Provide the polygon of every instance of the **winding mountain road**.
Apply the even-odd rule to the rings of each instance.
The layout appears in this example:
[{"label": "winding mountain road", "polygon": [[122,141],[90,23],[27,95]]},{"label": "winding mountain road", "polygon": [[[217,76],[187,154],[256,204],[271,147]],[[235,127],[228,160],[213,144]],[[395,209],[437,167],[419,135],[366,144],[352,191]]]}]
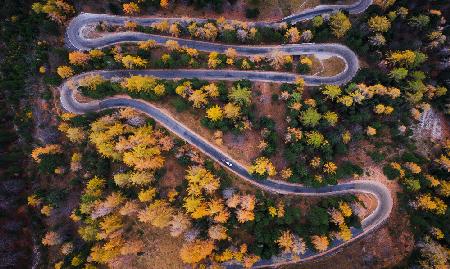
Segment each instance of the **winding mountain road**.
[{"label": "winding mountain road", "polygon": [[[204,139],[198,134],[150,103],[136,99],[120,97],[113,97],[86,103],[79,102],[75,97],[79,81],[85,77],[95,74],[100,74],[106,79],[127,77],[133,75],[149,75],[165,79],[194,78],[213,80],[238,80],[244,78],[254,81],[273,82],[294,82],[296,74],[276,72],[244,71],[230,70],[201,70],[126,70],[94,71],[81,74],[66,80],[60,87],[60,98],[62,107],[68,111],[79,114],[113,108],[130,107],[138,110],[153,118],[160,124],[216,161],[247,182],[267,191],[280,194],[308,196],[326,196],[363,193],[372,194],[377,200],[378,204],[376,209],[362,221],[361,229],[351,228],[353,236],[349,241],[334,240],[326,251],[319,253],[309,250],[299,258],[303,261],[311,260],[334,253],[342,247],[362,237],[381,226],[388,218],[392,209],[393,203],[390,192],[383,184],[368,180],[360,180],[317,188],[313,188],[270,179],[264,180],[255,179],[252,175],[248,173],[248,169],[233,159],[228,155]],[[338,44],[301,44],[297,45],[273,46],[232,46],[242,55],[268,54],[275,48],[294,55],[324,53],[337,55],[346,61],[346,67],[343,72],[333,77],[327,77],[305,76],[305,81],[308,85],[331,84],[342,84],[349,81],[354,75],[358,69],[358,60],[356,55],[346,47]],[[99,14],[89,14],[85,13],[74,18],[67,29],[66,40],[69,47],[81,50],[107,46],[116,43],[155,39],[159,43],[163,43],[168,39],[174,38],[130,32],[110,34],[101,38],[89,39],[83,36],[82,28],[89,24],[107,20],[110,23],[122,24],[130,18]],[[229,46],[219,44],[190,40],[178,39],[180,44],[206,51],[214,50],[222,52]],[[255,264],[253,268],[273,267],[298,262],[286,257],[283,259],[276,259],[262,260]],[[285,20],[298,21],[307,19],[318,11],[314,9],[308,12],[307,11],[285,18]],[[348,6],[348,12],[353,13],[360,13],[372,2],[361,0],[358,5]],[[139,23],[151,23],[152,18],[131,18]],[[335,5],[323,10],[318,14],[333,12]],[[227,263],[227,268],[242,268],[239,264]],[[232,166],[226,165],[230,162]]]},{"label": "winding mountain road", "polygon": [[[66,32],[66,43],[69,48],[80,50],[87,50],[95,48],[101,48],[120,43],[144,41],[150,39],[154,40],[159,44],[164,44],[168,40],[174,40],[178,42],[180,46],[185,46],[206,52],[216,51],[223,54],[228,48],[234,48],[240,56],[246,56],[260,55],[269,56],[275,51],[279,51],[291,55],[303,55],[310,54],[332,56],[336,56],[343,60],[345,64],[344,70],[336,75],[327,77],[317,76],[301,76],[304,78],[306,85],[313,86],[324,84],[332,84],[339,85],[344,84],[352,79],[359,69],[359,61],[357,55],[347,47],[339,44],[322,44],[308,43],[265,46],[230,45],[187,39],[136,32],[131,32],[109,33],[94,39],[87,38],[83,29],[88,25],[99,23],[101,21],[113,24],[122,24],[131,19],[128,17],[118,17],[110,15],[100,14],[83,13],[74,18],[70,23]],[[261,78],[266,76],[265,81],[284,82],[294,82],[296,75],[292,73],[278,72],[241,71],[221,70],[207,70],[208,76],[222,77],[228,75],[238,74]],[[150,24],[155,20],[160,20],[153,18],[131,18],[137,22],[144,24]],[[204,74],[204,70],[197,70],[199,75]],[[169,72],[176,72],[179,70],[170,70]]]}]

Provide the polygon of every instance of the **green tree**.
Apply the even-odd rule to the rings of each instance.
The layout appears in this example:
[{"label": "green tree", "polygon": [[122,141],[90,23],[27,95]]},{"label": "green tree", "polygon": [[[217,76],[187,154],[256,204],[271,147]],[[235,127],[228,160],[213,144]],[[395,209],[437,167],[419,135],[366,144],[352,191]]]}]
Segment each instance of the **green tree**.
[{"label": "green tree", "polygon": [[228,96],[232,102],[233,102],[242,106],[246,106],[250,104],[251,102],[251,90],[247,88],[243,87],[242,88],[240,84],[236,85],[236,86],[231,88],[231,91]]},{"label": "green tree", "polygon": [[423,28],[427,27],[430,22],[430,17],[426,15],[421,14],[421,15],[411,17],[408,22],[409,25],[416,28],[421,29],[425,29]]},{"label": "green tree", "polygon": [[393,68],[389,73],[389,77],[397,81],[403,80],[408,74],[408,70],[404,68]]},{"label": "green tree", "polygon": [[312,234],[325,234],[328,232],[329,228],[329,215],[326,209],[319,206],[315,206],[310,209],[310,210],[306,218],[310,224]]},{"label": "green tree", "polygon": [[318,111],[317,113],[317,109],[313,108],[308,108],[307,110],[302,112],[300,116],[301,122],[302,120],[303,125],[311,127],[313,127],[317,126],[317,125],[322,117],[322,116]]}]

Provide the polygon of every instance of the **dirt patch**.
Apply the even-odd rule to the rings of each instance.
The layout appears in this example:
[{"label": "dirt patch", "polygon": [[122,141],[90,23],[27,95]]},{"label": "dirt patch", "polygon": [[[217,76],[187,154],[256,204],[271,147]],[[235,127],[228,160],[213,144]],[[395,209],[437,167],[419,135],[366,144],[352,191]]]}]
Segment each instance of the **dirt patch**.
[{"label": "dirt patch", "polygon": [[345,69],[345,65],[344,61],[341,58],[334,56],[327,59],[323,59],[322,62],[324,67],[324,71],[319,74],[322,76],[333,76],[338,74],[344,70]]},{"label": "dirt patch", "polygon": [[363,205],[363,207],[359,207],[359,209],[358,216],[362,219],[366,218],[368,216],[376,209],[378,204],[376,199],[373,195],[365,194],[357,194],[356,196],[358,199]]},{"label": "dirt patch", "polygon": [[[255,83],[253,88],[262,93],[255,102],[257,106],[257,114],[259,117],[266,116],[274,120],[276,124],[276,132],[278,136],[277,145],[277,149],[275,155],[271,159],[278,171],[282,170],[287,166],[287,162],[283,156],[283,152],[285,151],[285,145],[283,137],[286,132],[287,127],[286,116],[286,104],[280,100],[272,99],[272,95],[275,94],[280,95],[280,84],[270,83]],[[281,179],[278,175],[274,179]]]},{"label": "dirt patch", "polygon": [[137,269],[154,269],[158,268],[173,269],[185,268],[179,255],[179,251],[183,243],[183,237],[172,237],[169,233],[167,229],[160,229],[149,226],[142,226],[142,235],[138,237],[144,241],[145,246],[143,255],[138,257],[133,267]]},{"label": "dirt patch", "polygon": [[184,178],[185,172],[185,168],[178,163],[177,159],[173,156],[172,155],[168,157],[167,156],[164,166],[166,170],[166,172],[164,176],[158,183],[158,189],[162,192],[166,192],[177,187],[177,186],[181,185]]},{"label": "dirt patch", "polygon": [[312,69],[310,73],[313,75],[321,76],[325,77],[326,76],[333,76],[338,74],[342,72],[345,68],[345,62],[340,58],[336,56],[323,57],[320,57],[316,55],[311,55],[313,56],[308,56],[311,58],[313,62]]}]

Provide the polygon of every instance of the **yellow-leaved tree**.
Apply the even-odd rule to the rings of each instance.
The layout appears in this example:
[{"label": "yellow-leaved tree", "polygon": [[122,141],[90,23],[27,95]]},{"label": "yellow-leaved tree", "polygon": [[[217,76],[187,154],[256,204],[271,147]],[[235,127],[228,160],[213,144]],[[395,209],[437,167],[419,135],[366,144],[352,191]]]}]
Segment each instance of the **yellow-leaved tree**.
[{"label": "yellow-leaved tree", "polygon": [[374,16],[369,19],[368,24],[371,31],[376,32],[387,32],[391,26],[391,23],[387,17],[383,16]]},{"label": "yellow-leaved tree", "polygon": [[207,118],[214,122],[222,120],[223,116],[223,111],[221,107],[217,105],[216,105],[207,109],[206,113]]},{"label": "yellow-leaved tree", "polygon": [[147,66],[148,62],[149,61],[145,60],[138,56],[127,55],[123,57],[122,57],[121,61],[125,68],[130,69],[136,68],[139,67],[143,67]]},{"label": "yellow-leaved tree", "polygon": [[159,96],[164,94],[165,92],[165,88],[164,84],[158,84],[157,80],[153,77],[149,76],[145,76],[135,75],[137,76],[132,76],[128,78],[125,78],[121,85],[129,91],[131,92],[140,93],[148,93],[152,92]]},{"label": "yellow-leaved tree", "polygon": [[224,106],[223,113],[224,111],[224,116],[229,119],[237,119],[240,115],[240,106],[232,103],[228,103]]},{"label": "yellow-leaved tree", "polygon": [[213,241],[209,240],[196,240],[196,241],[183,244],[183,245],[180,251],[180,256],[183,262],[191,264],[195,264],[203,260],[209,256],[210,255],[211,255],[215,247]]},{"label": "yellow-leaved tree", "polygon": [[139,212],[138,217],[139,221],[146,223],[150,223],[152,225],[156,227],[161,228],[167,227],[172,219],[172,216],[174,212],[174,209],[170,207],[170,205],[164,200],[156,200],[148,206],[143,210]]},{"label": "yellow-leaved tree", "polygon": [[68,78],[74,75],[74,72],[72,68],[68,66],[59,66],[57,69],[57,73],[62,79]]},{"label": "yellow-leaved tree", "polygon": [[194,90],[190,96],[189,96],[188,100],[192,102],[193,104],[191,105],[195,108],[199,108],[207,104],[208,103],[207,96],[207,95],[203,90],[199,89],[200,90]]},{"label": "yellow-leaved tree", "polygon": [[62,153],[63,151],[61,145],[55,144],[49,144],[47,145],[42,147],[38,147],[32,150],[32,152],[31,156],[35,162],[39,163],[41,162],[41,155],[53,154]]},{"label": "yellow-leaved tree", "polygon": [[121,161],[137,170],[155,170],[163,167],[165,158],[160,153],[170,150],[172,144],[170,137],[158,130],[156,132],[151,125],[144,125],[136,127],[124,122],[128,121],[125,115],[119,113],[112,115],[104,116],[91,124],[91,132],[89,136],[90,141],[95,145],[100,154],[106,157]]},{"label": "yellow-leaved tree", "polygon": [[255,160],[253,165],[250,167],[249,171],[251,174],[255,174],[262,177],[272,176],[276,175],[276,171],[275,167],[269,159],[265,157],[260,157]]},{"label": "yellow-leaved tree", "polygon": [[344,36],[351,27],[351,23],[349,19],[343,12],[340,11],[330,16],[330,20],[329,23],[333,34],[338,38],[340,38]]}]

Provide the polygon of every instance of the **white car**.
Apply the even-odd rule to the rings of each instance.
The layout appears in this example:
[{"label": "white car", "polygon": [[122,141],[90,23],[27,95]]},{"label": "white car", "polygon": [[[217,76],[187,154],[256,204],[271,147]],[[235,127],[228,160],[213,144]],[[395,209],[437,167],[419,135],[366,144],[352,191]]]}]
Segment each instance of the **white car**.
[{"label": "white car", "polygon": [[220,160],[225,163],[227,166],[231,167],[234,165],[232,163],[224,159]]}]

